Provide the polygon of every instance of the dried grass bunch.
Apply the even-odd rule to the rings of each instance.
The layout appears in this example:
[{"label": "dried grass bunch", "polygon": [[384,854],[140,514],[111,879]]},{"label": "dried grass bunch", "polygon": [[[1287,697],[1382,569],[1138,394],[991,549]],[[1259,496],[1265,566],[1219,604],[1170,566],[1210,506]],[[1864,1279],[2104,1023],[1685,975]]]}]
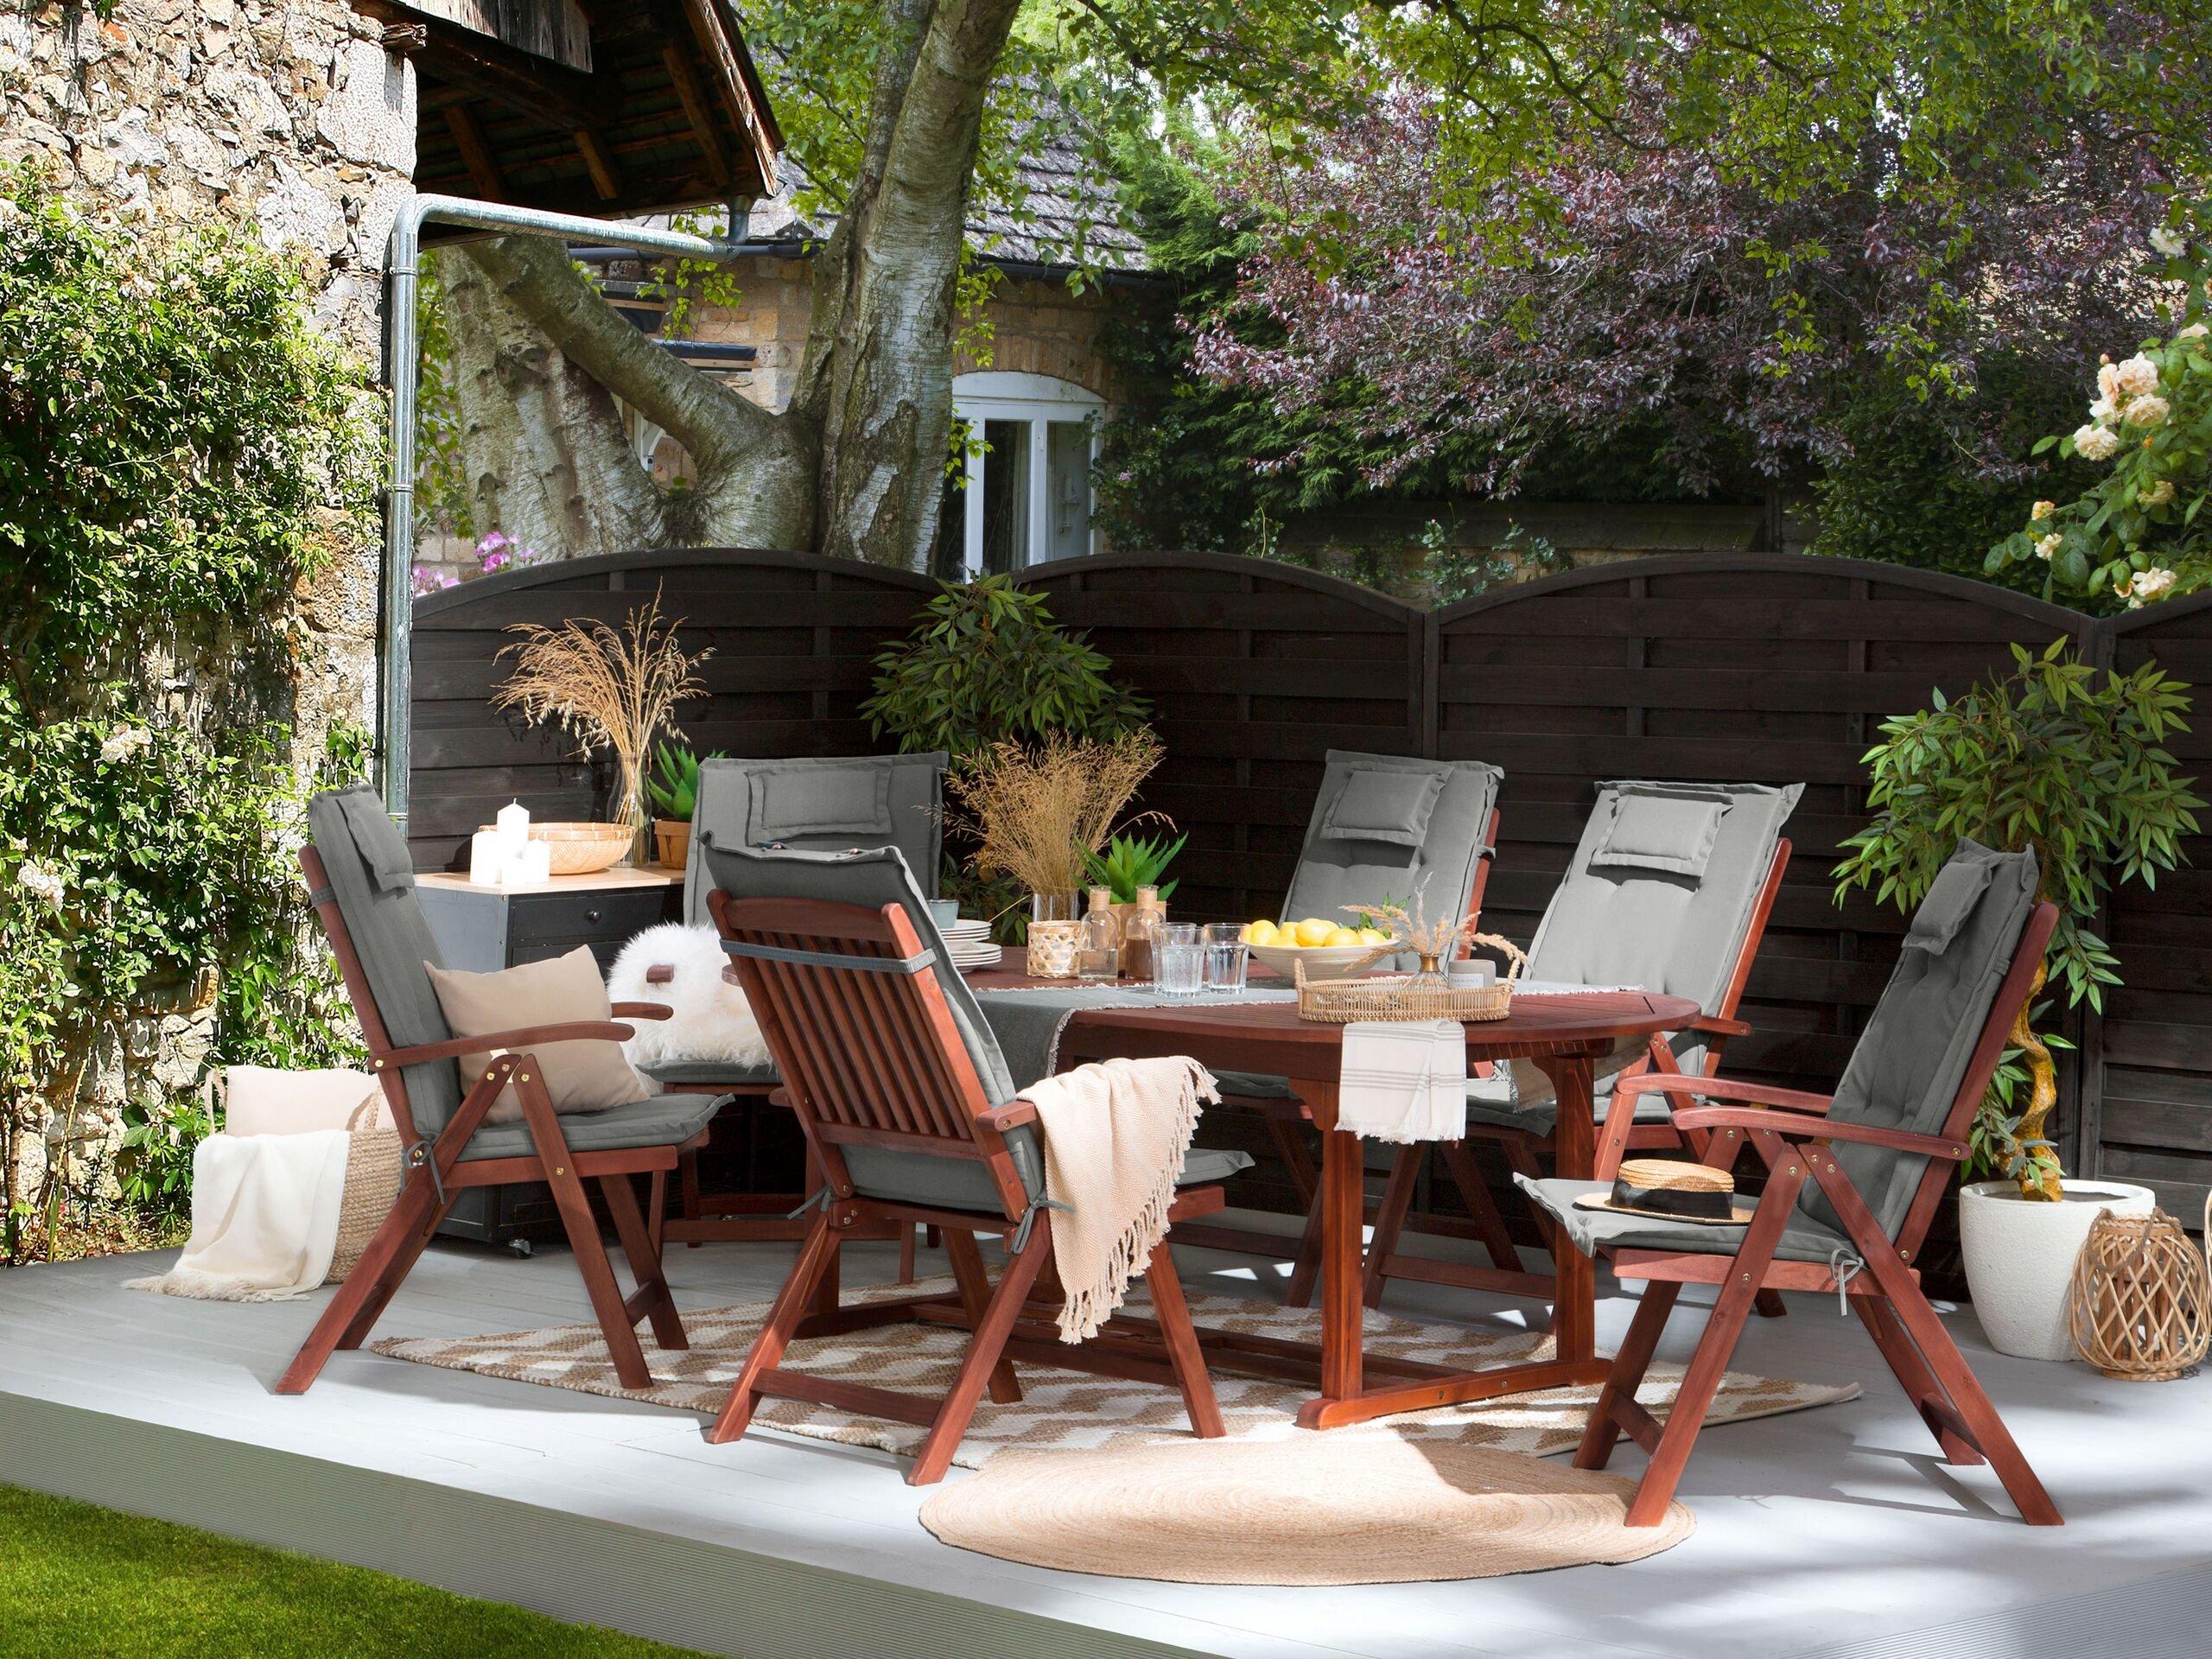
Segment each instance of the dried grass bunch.
[{"label": "dried grass bunch", "polygon": [[1408,951],[1425,963],[1432,961],[1440,965],[1452,958],[1463,941],[1472,937],[1477,924],[1462,913],[1432,923],[1426,917],[1424,895],[1428,879],[1425,874],[1405,906],[1389,902],[1378,905],[1352,905],[1341,907],[1363,920],[1363,925],[1390,935],[1389,942],[1377,946],[1350,969],[1356,972],[1388,957]]},{"label": "dried grass bunch", "polygon": [[[1085,855],[1103,849],[1132,796],[1163,757],[1163,747],[1147,728],[1110,741],[1080,741],[1057,733],[1038,746],[999,742],[982,759],[956,772],[950,783],[958,807],[950,822],[976,841],[976,868],[986,877],[1005,874],[1034,893],[1073,893],[1084,884]],[[1146,811],[1126,821],[1134,823],[1163,816]]]},{"label": "dried grass bunch", "polygon": [[611,749],[620,768],[621,793],[613,821],[635,825],[643,822],[642,766],[655,734],[683,735],[672,715],[677,703],[706,691],[695,671],[713,652],[686,653],[676,638],[682,620],[663,620],[658,591],[652,601],[632,612],[622,629],[595,619],[569,619],[557,627],[521,623],[507,630],[521,638],[498,654],[516,656],[515,669],[493,696],[494,708],[518,710],[531,719],[552,718],[577,741],[582,753]]}]

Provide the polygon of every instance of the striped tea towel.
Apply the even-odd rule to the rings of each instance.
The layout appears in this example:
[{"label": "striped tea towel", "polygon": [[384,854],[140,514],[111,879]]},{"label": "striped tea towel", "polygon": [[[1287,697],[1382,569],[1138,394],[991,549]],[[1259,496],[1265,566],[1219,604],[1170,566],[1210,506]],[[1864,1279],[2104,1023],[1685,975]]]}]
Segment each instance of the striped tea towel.
[{"label": "striped tea towel", "polygon": [[1344,1027],[1337,1126],[1365,1138],[1400,1144],[1461,1139],[1466,1131],[1465,1033],[1460,1022],[1446,1019],[1415,1021],[1357,1021]]}]

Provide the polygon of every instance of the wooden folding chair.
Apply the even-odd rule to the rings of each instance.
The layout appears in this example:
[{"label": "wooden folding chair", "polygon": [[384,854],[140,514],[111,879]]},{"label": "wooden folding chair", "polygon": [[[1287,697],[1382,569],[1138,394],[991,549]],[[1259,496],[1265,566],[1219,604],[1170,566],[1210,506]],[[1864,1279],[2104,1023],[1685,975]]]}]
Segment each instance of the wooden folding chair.
[{"label": "wooden folding chair", "polygon": [[[1501,820],[1495,804],[1503,775],[1493,766],[1473,761],[1439,761],[1332,750],[1283,910],[1287,920],[1313,915],[1351,921],[1338,913],[1344,904],[1406,900],[1426,879],[1424,902],[1433,916],[1447,903],[1461,906],[1471,921],[1478,919]],[[1232,1072],[1218,1077],[1222,1106],[1258,1113],[1306,1216],[1286,1293],[1287,1304],[1302,1307],[1311,1300],[1319,1266],[1319,1171],[1310,1149],[1305,1108],[1280,1077]],[[1435,777],[1440,784],[1417,846],[1359,840],[1339,806],[1355,809],[1363,772]],[[1280,1259],[1289,1242],[1281,1235],[1245,1226],[1205,1223],[1185,1230],[1184,1243]],[[1455,1224],[1439,1218],[1438,1230],[1452,1230]]]},{"label": "wooden folding chair", "polygon": [[[1052,1217],[1044,1198],[1042,1131],[1033,1106],[1019,1097],[992,1105],[983,1078],[1004,1067],[975,1051],[988,1032],[962,1031],[936,958],[902,903],[858,904],[804,897],[738,898],[717,890],[711,906],[826,1183],[796,1262],[708,1439],[718,1444],[741,1436],[763,1398],[797,1399],[928,1427],[907,1481],[925,1485],[944,1476],[980,1398],[1019,1400],[1014,1357],[1177,1388],[1198,1435],[1219,1436],[1223,1425],[1167,1243],[1154,1250],[1146,1274],[1164,1344],[1160,1358],[1020,1339],[1016,1325],[1053,1255]],[[782,1366],[792,1339],[891,1320],[933,1319],[968,1325],[973,1333],[953,1385],[938,1400]],[[872,1223],[940,1228],[959,1287],[958,1306],[925,1296],[842,1311],[821,1297],[842,1240]],[[1218,1184],[1185,1185],[1170,1211],[1171,1223],[1222,1207]],[[1008,1239],[1008,1262],[995,1288],[988,1281],[976,1238],[987,1232]]]},{"label": "wooden folding chair", "polygon": [[[1732,866],[1714,874],[1738,885],[1713,896],[1713,907],[1736,922],[1728,937],[1674,938],[1658,931],[1607,946],[1618,978],[1697,998],[1707,1012],[1683,1031],[1652,1037],[1645,1052],[1616,1075],[1623,1079],[1649,1074],[1682,1074],[1679,1053],[1690,1054],[1692,1073],[1713,1074],[1728,1040],[1750,1030],[1736,1015],[1791,855],[1791,842],[1777,832],[1796,800],[1796,790],[1738,785],[1646,786],[1712,791],[1737,798],[1711,855],[1714,862],[1758,859],[1739,878]],[[1468,1212],[1470,1222],[1440,1228],[1434,1217],[1414,1222],[1410,1212],[1427,1147],[1412,1145],[1397,1150],[1378,1210],[1367,1258],[1364,1301],[1376,1307],[1391,1278],[1548,1300],[1554,1282],[1550,1273],[1527,1270],[1469,1145],[1479,1140],[1497,1147],[1512,1173],[1535,1179],[1554,1155],[1554,1122],[1548,1112],[1490,1107],[1471,1096],[1466,1141],[1438,1146],[1436,1152]],[[1687,1143],[1662,1111],[1637,1117],[1638,1096],[1603,1096],[1593,1168],[1609,1179],[1627,1151],[1704,1151],[1702,1136]],[[1636,785],[1605,785],[1560,893],[1577,882],[1603,890],[1623,874],[1589,867],[1609,823],[1616,791]],[[1491,1261],[1479,1264],[1410,1254],[1399,1248],[1408,1227],[1414,1230],[1456,1232],[1482,1243]],[[1564,977],[1557,964],[1578,953],[1557,922],[1561,899],[1556,897],[1532,946],[1529,975],[1538,980]],[[1629,931],[1614,904],[1597,901],[1581,912],[1585,927]],[[1536,1226],[1548,1249],[1553,1244],[1549,1217],[1537,1208]],[[1779,1298],[1764,1298],[1760,1311],[1776,1316],[1783,1311]],[[1677,1092],[1666,1099],[1687,1107],[1691,1096]]]},{"label": "wooden folding chair", "polygon": [[[634,1327],[645,1319],[662,1348],[683,1349],[688,1343],[632,1179],[646,1174],[656,1211],[681,1148],[702,1139],[715,1102],[659,1097],[564,1121],[556,1111],[531,1050],[535,1045],[591,1039],[623,1041],[634,1028],[614,1020],[573,1022],[454,1039],[445,1027],[424,964],[438,956],[416,902],[404,843],[373,791],[359,787],[319,797],[309,810],[315,840],[298,858],[360,1024],[372,1065],[407,1151],[402,1184],[395,1205],[276,1386],[278,1394],[305,1393],[335,1350],[359,1347],[464,1189],[538,1181],[550,1185],[619,1377],[625,1388],[646,1389],[652,1381]],[[622,1294],[586,1193],[586,1181],[598,1182],[637,1287]],[[484,1117],[511,1077],[524,1112],[522,1123],[485,1125]],[[456,1062],[463,1055],[500,1051],[476,1085],[461,1094]],[[620,1003],[612,1012],[626,1020],[668,1016],[658,1005]]]},{"label": "wooden folding chair", "polygon": [[[1573,1247],[1608,1257],[1617,1278],[1646,1281],[1642,1299],[1574,1459],[1580,1468],[1604,1468],[1624,1432],[1650,1455],[1627,1516],[1630,1526],[1655,1526],[1662,1519],[1758,1293],[1761,1291],[1841,1292],[1950,1463],[1991,1463],[2026,1522],[2057,1525],[2062,1518],[1922,1290],[1915,1261],[1967,1146],[1967,1131],[2036,977],[2057,916],[2056,906],[2035,903],[2034,857],[1963,844],[1921,910],[1946,906],[1950,914],[1926,931],[1917,917],[1898,967],[1833,1097],[1716,1077],[1700,1078],[1695,1091],[1712,1104],[1675,1109],[1673,1122],[1685,1134],[1708,1136],[1706,1163],[1726,1167],[1748,1141],[1766,1165],[1766,1183],[1752,1220],[1742,1229],[1655,1220],[1577,1206],[1575,1199],[1605,1184],[1522,1179]],[[1718,1284],[1719,1296],[1663,1427],[1635,1397],[1683,1283]],[[1668,1090],[1668,1078],[1647,1075],[1620,1085],[1630,1096]]]}]

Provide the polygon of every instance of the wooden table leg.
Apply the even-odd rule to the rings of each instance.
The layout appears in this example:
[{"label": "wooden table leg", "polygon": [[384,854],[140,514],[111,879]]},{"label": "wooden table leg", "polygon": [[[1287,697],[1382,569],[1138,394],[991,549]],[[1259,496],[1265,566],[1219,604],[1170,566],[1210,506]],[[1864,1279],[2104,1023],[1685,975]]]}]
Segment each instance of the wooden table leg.
[{"label": "wooden table leg", "polygon": [[[1558,1109],[1554,1140],[1556,1173],[1560,1179],[1591,1179],[1594,1167],[1593,1063],[1588,1055],[1541,1058],[1536,1063],[1553,1084]],[[1594,1315],[1594,1267],[1591,1259],[1573,1247],[1561,1234],[1554,1238],[1554,1288],[1553,1325],[1556,1361],[1565,1363],[1590,1360],[1595,1354]]]},{"label": "wooden table leg", "polygon": [[1358,1137],[1334,1128],[1336,1086],[1294,1079],[1292,1087],[1305,1099],[1323,1134],[1320,1182],[1322,1345],[1319,1397],[1302,1406],[1298,1420],[1304,1427],[1325,1427],[1331,1406],[1355,1401],[1363,1391],[1363,1255],[1364,1158]]}]

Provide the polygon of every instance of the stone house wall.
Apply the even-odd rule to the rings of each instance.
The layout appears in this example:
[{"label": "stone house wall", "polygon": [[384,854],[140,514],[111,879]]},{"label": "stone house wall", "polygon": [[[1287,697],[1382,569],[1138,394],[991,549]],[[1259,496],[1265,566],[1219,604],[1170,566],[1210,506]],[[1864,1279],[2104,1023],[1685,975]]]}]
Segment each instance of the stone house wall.
[{"label": "stone house wall", "polygon": [[[118,0],[103,16],[85,3],[0,0],[0,164],[38,164],[92,212],[156,223],[219,216],[249,223],[271,249],[290,245],[304,255],[318,319],[352,355],[373,369],[378,358],[382,268],[391,223],[410,193],[416,122],[413,71],[379,46],[380,28],[339,0]],[[293,716],[304,765],[313,761],[334,719],[372,722],[379,546],[372,537],[341,553],[306,601],[308,631]],[[172,1092],[192,1083],[207,1046],[207,1016],[187,1003],[176,1012],[141,1016],[102,1043],[71,1112],[48,1127],[46,1145],[19,1148],[18,1163],[73,1146],[73,1166],[104,1171],[126,1090],[152,1083]]]}]

